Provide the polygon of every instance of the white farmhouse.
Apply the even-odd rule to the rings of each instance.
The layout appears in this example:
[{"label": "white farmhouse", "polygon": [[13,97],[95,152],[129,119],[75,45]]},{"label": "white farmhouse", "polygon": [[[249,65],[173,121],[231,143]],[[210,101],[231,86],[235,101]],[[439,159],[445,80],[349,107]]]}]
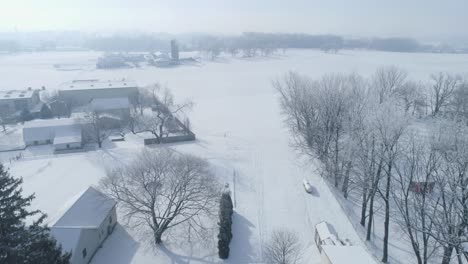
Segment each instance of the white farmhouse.
[{"label": "white farmhouse", "polygon": [[90,262],[92,258],[105,240],[112,232],[117,223],[116,208],[116,202],[94,188],[90,187],[76,198],[76,200],[72,202],[71,206],[55,221],[50,225],[51,234],[57,241],[61,245],[63,250],[72,253],[71,264],[85,264]]},{"label": "white farmhouse", "polygon": [[61,119],[36,120],[25,123],[23,130],[23,139],[26,146],[53,144],[55,150],[77,149],[82,147],[83,144],[82,139],[82,124],[78,120],[67,118]]}]

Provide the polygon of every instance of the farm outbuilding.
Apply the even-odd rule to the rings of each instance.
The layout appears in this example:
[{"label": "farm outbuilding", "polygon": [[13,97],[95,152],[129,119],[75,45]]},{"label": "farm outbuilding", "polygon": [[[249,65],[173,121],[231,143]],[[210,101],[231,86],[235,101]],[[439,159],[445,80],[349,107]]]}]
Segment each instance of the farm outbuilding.
[{"label": "farm outbuilding", "polygon": [[104,81],[92,79],[93,80],[75,80],[61,85],[59,89],[59,98],[67,104],[70,108],[87,105],[89,103],[94,99],[105,98],[127,98],[132,102],[138,96],[138,89],[136,83],[128,80],[114,81]]},{"label": "farm outbuilding", "polygon": [[65,119],[60,119],[38,120],[27,122],[23,128],[23,138],[25,146],[52,144],[56,150],[74,149],[81,148],[83,144],[82,139],[82,125],[78,120],[67,118]]},{"label": "farm outbuilding", "polygon": [[52,235],[62,247],[63,250],[72,253],[71,264],[84,264],[89,263],[94,255],[106,239],[113,231],[117,223],[116,207],[116,202],[92,187],[90,187],[70,201],[66,210],[52,221],[50,230]]}]

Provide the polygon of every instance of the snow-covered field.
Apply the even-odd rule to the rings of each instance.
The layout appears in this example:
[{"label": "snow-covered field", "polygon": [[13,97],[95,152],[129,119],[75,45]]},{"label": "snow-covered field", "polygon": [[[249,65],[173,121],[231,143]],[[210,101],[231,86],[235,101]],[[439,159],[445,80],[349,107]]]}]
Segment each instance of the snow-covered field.
[{"label": "snow-covered field", "polygon": [[[205,61],[196,66],[183,66],[175,68],[150,68],[107,70],[92,69],[100,53],[91,52],[38,53],[0,56],[0,89],[19,89],[28,87],[54,89],[63,82],[75,79],[114,79],[129,78],[144,86],[157,81],[168,86],[179,100],[190,99],[197,103],[190,114],[192,127],[198,138],[197,142],[170,146],[178,150],[197,154],[211,161],[221,181],[230,183],[234,190],[235,210],[231,256],[226,263],[262,263],[262,245],[274,228],[285,227],[297,231],[305,248],[304,259],[308,263],[320,263],[319,253],[313,240],[313,226],[324,219],[333,224],[341,237],[348,238],[355,244],[363,244],[348,218],[326,185],[314,169],[314,165],[299,157],[289,145],[289,133],[283,126],[278,101],[270,81],[288,71],[293,70],[313,77],[332,72],[355,72],[368,75],[381,65],[396,65],[408,70],[411,78],[427,80],[430,73],[441,71],[460,72],[468,69],[468,55],[414,54],[359,51],[342,51],[338,54],[331,54],[310,50],[291,50],[284,55],[267,58],[262,57],[247,59],[225,57],[214,61]],[[19,161],[8,162],[9,153],[0,153],[0,158],[7,162],[12,174],[24,177],[24,193],[37,193],[33,205],[52,216],[58,212],[65,202],[90,185],[96,184],[105,174],[105,170],[129,161],[133,155],[143,148],[142,140],[130,135],[127,141],[108,145],[102,150],[53,156],[47,149],[28,149]],[[131,230],[118,227],[93,259],[93,263],[219,263],[214,240],[211,247],[196,245],[189,246],[170,243],[164,248],[153,253]],[[393,245],[390,249],[390,255],[398,258],[400,263],[408,263],[408,252]],[[53,64],[67,64],[80,65],[81,71],[59,71],[53,68]],[[301,182],[304,178],[308,179],[317,190],[313,195],[305,193]]]}]

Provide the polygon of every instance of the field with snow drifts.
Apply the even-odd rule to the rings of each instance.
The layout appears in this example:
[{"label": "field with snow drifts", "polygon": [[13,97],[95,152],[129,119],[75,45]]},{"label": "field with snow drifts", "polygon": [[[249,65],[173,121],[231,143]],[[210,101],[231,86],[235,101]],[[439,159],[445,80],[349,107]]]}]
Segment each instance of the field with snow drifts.
[{"label": "field with snow drifts", "polygon": [[[178,151],[196,154],[209,160],[221,182],[229,182],[233,188],[235,209],[230,259],[223,262],[217,257],[215,233],[212,240],[206,243],[181,241],[173,238],[165,246],[155,250],[130,229],[120,225],[94,257],[92,263],[240,263],[263,263],[262,248],[271,231],[279,227],[286,227],[297,232],[304,247],[303,263],[320,263],[319,253],[313,239],[313,226],[324,219],[333,224],[340,236],[349,239],[353,244],[367,246],[360,238],[361,231],[355,229],[358,220],[348,215],[316,171],[312,163],[300,157],[290,146],[288,130],[283,126],[277,95],[271,84],[272,80],[291,70],[313,77],[335,72],[354,72],[370,76],[378,66],[395,65],[408,71],[410,79],[427,81],[429,74],[441,71],[456,72],[468,71],[468,55],[392,53],[342,50],[337,54],[329,54],[313,50],[290,50],[284,55],[277,55],[269,57],[241,58],[222,57],[214,61],[202,60],[199,64],[168,68],[145,67],[132,69],[96,70],[94,66],[101,53],[93,52],[28,53],[11,55],[0,55],[0,89],[45,88],[49,90],[56,89],[60,83],[75,79],[132,79],[142,86],[158,82],[170,88],[178,100],[190,99],[196,104],[190,114],[192,127],[198,138],[196,142],[168,146]],[[140,137],[128,135],[126,142],[106,143],[102,150],[58,155],[53,155],[47,147],[29,148],[23,152],[23,158],[12,162],[9,158],[19,153],[0,153],[0,159],[7,165],[14,176],[24,177],[24,194],[35,193],[34,207],[42,210],[52,217],[57,214],[68,200],[90,185],[96,185],[105,174],[105,170],[127,163],[144,147]],[[392,263],[413,263],[412,253],[402,240],[402,234],[395,234],[392,239],[389,252]],[[301,183],[305,177],[316,190],[313,194],[306,194]],[[74,65],[73,70],[61,71],[54,68],[54,64]],[[376,252],[376,258],[380,259],[380,252]]]}]

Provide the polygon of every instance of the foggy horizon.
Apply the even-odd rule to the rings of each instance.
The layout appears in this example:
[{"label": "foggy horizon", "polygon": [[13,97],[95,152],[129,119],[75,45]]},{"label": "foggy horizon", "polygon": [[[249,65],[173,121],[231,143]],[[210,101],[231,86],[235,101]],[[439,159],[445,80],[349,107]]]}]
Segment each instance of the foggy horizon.
[{"label": "foggy horizon", "polygon": [[468,23],[468,17],[463,12],[468,9],[468,2],[460,0],[452,0],[444,2],[435,0],[406,2],[401,0],[377,4],[370,0],[359,0],[352,3],[335,0],[326,2],[297,0],[286,3],[278,0],[271,1],[261,0],[253,3],[245,0],[227,3],[208,0],[194,2],[184,1],[140,1],[136,4],[125,1],[101,1],[97,3],[87,0],[76,3],[49,0],[39,3],[29,0],[5,3],[0,20],[0,32],[5,33],[19,32],[23,33],[42,32],[80,31],[86,33],[104,33],[108,34],[125,33],[212,34],[235,35],[245,32],[302,33],[309,34],[328,34],[355,37],[406,37],[426,41],[468,41],[468,33],[459,31],[460,25]]}]

